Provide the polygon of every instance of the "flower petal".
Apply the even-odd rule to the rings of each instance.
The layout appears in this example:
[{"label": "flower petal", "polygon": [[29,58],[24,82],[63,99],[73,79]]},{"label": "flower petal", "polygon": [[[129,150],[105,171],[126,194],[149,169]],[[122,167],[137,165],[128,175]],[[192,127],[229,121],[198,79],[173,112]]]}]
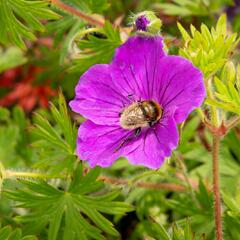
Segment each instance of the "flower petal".
[{"label": "flower petal", "polygon": [[149,99],[150,88],[152,79],[148,72],[151,66],[151,58],[159,59],[165,55],[163,51],[162,38],[158,37],[146,38],[136,37],[129,38],[127,42],[118,48],[112,63],[110,65],[104,64],[99,64],[95,65],[82,75],[76,89],[76,96],[74,100],[70,102],[72,110],[82,115],[95,123],[105,125],[119,125],[119,115],[123,108],[135,101],[142,99]]},{"label": "flower petal", "polygon": [[151,96],[151,87],[153,79],[153,71],[149,72],[154,68],[153,62],[156,62],[160,59],[165,56],[165,52],[163,50],[162,37],[149,37],[149,38],[137,36],[129,38],[128,41],[117,49],[112,63],[110,67],[112,76],[119,88],[125,89],[126,95],[132,95],[135,101],[143,99],[149,99]]},{"label": "flower petal", "polygon": [[81,114],[85,117],[98,124],[111,125],[119,125],[119,114],[126,103],[131,101],[126,97],[115,87],[111,77],[109,73],[109,66],[106,64],[97,64],[90,68],[87,72],[83,74],[75,90],[76,96],[74,100],[69,103],[73,111]]},{"label": "flower petal", "polygon": [[155,169],[159,168],[162,164],[165,158],[170,156],[172,151],[176,148],[179,139],[177,127],[173,117],[168,117],[158,124],[151,128],[144,129],[142,133],[141,132],[141,137],[136,139],[135,141],[131,143],[131,149],[133,150],[128,149],[126,155],[126,156],[132,164],[145,166],[149,168]]},{"label": "flower petal", "polygon": [[98,125],[88,120],[79,126],[77,145],[77,153],[80,158],[89,162],[90,166],[93,167],[97,165],[104,167],[108,167],[119,157],[124,154],[124,147],[120,147],[124,140],[133,134],[133,133],[116,126]]},{"label": "flower petal", "polygon": [[185,120],[190,112],[201,105],[204,99],[205,95],[205,89],[202,74],[200,70],[193,66],[191,62],[181,57],[177,56],[167,56],[167,57],[160,58],[156,68],[157,70],[155,81],[153,85],[153,99],[157,99],[157,101],[161,104],[165,112],[171,111],[175,108],[175,113],[174,118],[177,123],[179,123]]}]

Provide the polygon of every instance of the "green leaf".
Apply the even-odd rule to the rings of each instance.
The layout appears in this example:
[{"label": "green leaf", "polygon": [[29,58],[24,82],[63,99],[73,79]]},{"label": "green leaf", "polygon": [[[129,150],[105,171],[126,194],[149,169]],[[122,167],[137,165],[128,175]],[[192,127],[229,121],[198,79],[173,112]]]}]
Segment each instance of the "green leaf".
[{"label": "green leaf", "polygon": [[221,74],[221,78],[224,83],[233,83],[234,85],[236,73],[235,67],[233,63],[234,62],[228,61],[224,66],[222,71]]},{"label": "green leaf", "polygon": [[185,240],[192,240],[193,238],[193,237],[190,226],[188,222],[187,221],[184,229],[184,232]]},{"label": "green leaf", "polygon": [[[86,175],[83,175],[81,164],[75,170],[73,179],[67,184],[71,187],[60,190],[55,186],[53,186],[43,181],[36,181],[38,182],[22,180],[20,181],[21,187],[20,188],[5,190],[4,194],[9,198],[15,201],[16,203],[15,207],[32,209],[28,213],[17,217],[16,219],[20,222],[24,222],[27,229],[36,229],[36,225],[38,225],[39,231],[49,225],[48,236],[48,240],[54,240],[59,239],[60,232],[63,231],[63,239],[71,240],[84,239],[91,239],[102,240],[106,239],[103,233],[104,232],[113,236],[119,236],[118,232],[114,229],[113,224],[101,213],[114,214],[122,214],[133,209],[126,203],[120,202],[114,200],[119,194],[115,192],[103,193],[106,191],[101,191],[94,189],[95,192],[91,191],[92,187],[98,180],[96,179],[99,173],[99,168],[94,169]],[[79,191],[84,184],[85,192]]]},{"label": "green leaf", "polygon": [[190,141],[191,139],[196,137],[196,130],[199,125],[199,119],[196,117],[195,117],[190,120],[190,121],[185,123],[184,128],[183,128],[180,142],[179,151],[183,153],[187,152],[188,150],[192,148],[191,141]]},{"label": "green leaf", "polygon": [[48,234],[48,238],[49,240],[53,240],[57,239],[58,233],[60,226],[62,218],[64,212],[64,208],[65,206],[63,201],[61,205],[60,203],[59,206],[58,206],[54,215],[50,221]]},{"label": "green leaf", "polygon": [[[52,104],[50,109],[52,120],[48,119],[42,114],[36,114],[35,120],[35,126],[31,131],[35,138],[33,145],[38,151],[40,158],[44,158],[44,162],[36,163],[36,167],[40,167],[51,170],[52,174],[56,174],[63,171],[64,169],[71,172],[73,169],[73,165],[77,158],[75,155],[76,142],[77,134],[77,130],[75,126],[70,119],[66,103],[64,98],[62,94],[60,94],[58,100],[58,108]],[[40,163],[44,165],[41,166]],[[52,166],[57,165],[54,167]],[[56,159],[56,161],[53,160]]]},{"label": "green leaf", "polygon": [[174,15],[186,17],[187,16],[207,16],[212,14],[216,12],[218,12],[219,8],[223,6],[223,2],[221,1],[210,1],[206,0],[200,1],[182,0],[173,0],[172,3],[155,3],[154,6],[157,9],[162,10],[165,14],[170,15]]},{"label": "green leaf", "polygon": [[21,229],[17,228],[18,229],[12,230],[13,229],[9,226],[6,226],[0,229],[0,240],[37,240],[37,237],[36,237],[32,235],[30,235],[22,236],[22,232]]},{"label": "green leaf", "polygon": [[[71,50],[75,36],[78,34],[80,28],[81,29],[82,29],[84,25],[82,21],[78,20],[80,21],[76,21],[74,25],[71,28],[63,43],[62,49],[60,53],[60,63],[61,65],[65,62],[67,57],[72,54],[70,50]],[[69,57],[72,58],[72,56]]]},{"label": "green leaf", "polygon": [[236,215],[238,215],[240,218],[240,204],[239,206],[240,201],[236,198],[234,199],[231,195],[230,197],[227,193],[223,192],[222,191],[222,195],[221,193],[224,202],[229,209],[230,209],[232,214],[231,215],[231,216]]},{"label": "green leaf", "polygon": [[183,237],[184,233],[183,230],[180,228],[175,224],[174,223],[172,228],[173,230],[173,240],[182,240],[184,236]]},{"label": "green leaf", "polygon": [[229,96],[227,86],[216,77],[214,78],[214,82],[218,92],[221,94],[227,94],[225,95]]},{"label": "green leaf", "polygon": [[[47,29],[49,33],[55,35],[54,41],[55,45],[61,43],[60,60],[60,64],[68,64],[76,57],[78,57],[78,53],[79,51],[76,47],[74,40],[82,31],[86,30],[88,23],[84,22],[80,17],[74,16],[68,12],[61,10],[63,9],[58,9],[63,18],[53,22],[49,22],[47,25]],[[110,5],[107,0],[81,0],[83,1],[75,0],[69,0],[65,3],[72,7],[85,13],[90,14],[96,13],[100,14],[104,11],[107,10]],[[56,7],[58,6],[53,6]]]},{"label": "green leaf", "polygon": [[1,73],[9,69],[23,64],[26,63],[27,59],[24,55],[23,51],[18,48],[13,46],[8,48],[4,51],[0,48],[0,73]]},{"label": "green leaf", "polygon": [[1,107],[0,108],[0,120],[3,121],[8,121],[10,116],[10,113],[8,109]]},{"label": "green leaf", "polygon": [[[27,49],[23,40],[25,38],[31,40],[35,40],[36,38],[32,32],[33,30],[42,31],[44,30],[44,26],[42,24],[38,19],[57,19],[59,16],[48,8],[48,2],[40,0],[33,1],[25,0],[0,0],[0,21],[2,26],[0,33],[0,42],[5,45],[6,45],[10,42],[15,45],[23,49]],[[24,22],[20,21],[24,18]]]},{"label": "green leaf", "polygon": [[154,223],[146,221],[143,222],[143,228],[147,233],[148,236],[154,238],[152,239],[161,240],[200,240],[200,235],[198,234],[194,234],[191,229],[191,227],[188,220],[184,220],[184,224],[183,228],[179,227],[178,225],[174,224],[172,228],[171,235],[167,233],[166,229],[160,224],[158,223]]},{"label": "green leaf", "polygon": [[236,81],[237,88],[240,89],[240,64],[237,65],[236,78],[237,78]]},{"label": "green leaf", "polygon": [[12,230],[10,226],[6,226],[0,229],[0,240],[4,240],[7,239],[10,234]]},{"label": "green leaf", "polygon": [[206,99],[205,103],[208,105],[214,106],[225,110],[228,111],[235,113],[238,113],[236,114],[240,115],[240,107],[238,106],[226,103],[219,102],[215,100],[210,99]]},{"label": "green leaf", "polygon": [[8,239],[11,240],[20,240],[22,235],[22,233],[20,229],[16,229],[9,235]]},{"label": "green leaf", "polygon": [[179,6],[174,4],[164,3],[159,3],[161,4],[156,4],[156,7],[163,10],[165,14],[170,15],[175,15],[188,16],[192,14],[192,12],[187,8]]},{"label": "green leaf", "polygon": [[225,36],[226,35],[227,23],[226,14],[222,14],[218,20],[216,27],[216,31],[217,35],[221,35]]},{"label": "green leaf", "polygon": [[144,223],[143,221],[144,227],[144,228],[147,232],[147,234],[157,240],[171,240],[171,238],[165,229],[161,224],[155,223],[150,223],[146,221]]},{"label": "green leaf", "polygon": [[214,83],[216,88],[216,92],[214,95],[217,97],[213,99],[206,99],[206,104],[213,106],[232,112],[239,114],[240,114],[240,89],[238,89],[237,79],[236,74],[235,67],[232,62],[227,62],[224,67],[221,76],[222,80],[216,77],[214,77]]},{"label": "green leaf", "polygon": [[[201,24],[201,31],[198,31],[192,24],[190,27],[191,33],[191,37],[182,26],[178,23],[178,27],[182,35],[185,42],[184,47],[179,50],[180,55],[185,57],[192,61],[194,65],[201,69],[206,79],[209,78],[220,70],[225,63],[231,53],[237,45],[239,41],[235,33],[231,34],[227,33],[226,22],[226,16],[222,15],[219,19],[216,28],[211,27],[211,32],[205,24]],[[233,82],[233,72],[231,69],[231,73],[228,74],[228,78]]]},{"label": "green leaf", "polygon": [[191,38],[187,32],[179,22],[178,21],[177,25],[180,31],[185,42],[189,42],[187,41],[191,40]]},{"label": "green leaf", "polygon": [[[114,29],[110,23],[106,22],[103,29],[94,29],[94,32],[87,34],[87,40],[83,40],[81,37],[79,40],[75,40],[77,45],[79,48],[79,53],[74,57],[73,64],[69,69],[69,71],[82,73],[91,66],[97,63],[108,63],[112,58],[115,50],[121,43],[120,34],[118,29]],[[78,35],[82,36],[81,31]]]}]

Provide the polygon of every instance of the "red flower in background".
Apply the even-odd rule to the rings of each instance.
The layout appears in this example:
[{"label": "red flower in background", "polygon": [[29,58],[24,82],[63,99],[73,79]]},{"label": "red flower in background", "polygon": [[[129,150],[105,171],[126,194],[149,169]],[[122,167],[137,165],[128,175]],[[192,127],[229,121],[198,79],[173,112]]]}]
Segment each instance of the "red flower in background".
[{"label": "red flower in background", "polygon": [[56,90],[55,90],[48,86],[50,83],[50,81],[45,81],[45,83],[39,84],[35,84],[37,77],[42,71],[43,73],[43,68],[34,66],[31,66],[27,69],[27,73],[23,67],[19,67],[11,69],[0,75],[0,88],[5,88],[10,91],[0,99],[0,106],[8,107],[16,104],[20,105],[25,111],[29,112],[34,108],[38,106],[46,108],[49,104],[48,102],[50,97],[56,96]]}]

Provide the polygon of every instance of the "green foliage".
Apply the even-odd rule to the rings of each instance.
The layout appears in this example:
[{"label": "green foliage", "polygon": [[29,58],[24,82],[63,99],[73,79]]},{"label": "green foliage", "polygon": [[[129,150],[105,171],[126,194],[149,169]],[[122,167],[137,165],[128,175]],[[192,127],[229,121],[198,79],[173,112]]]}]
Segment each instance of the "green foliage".
[{"label": "green foliage", "polygon": [[143,222],[143,226],[149,236],[152,237],[157,240],[171,240],[171,238],[163,226],[160,224],[155,223],[149,224],[148,220],[147,222]]},{"label": "green foliage", "polygon": [[[71,181],[67,188],[63,184],[59,184],[55,187],[44,181],[31,181],[21,180],[19,185],[16,189],[8,190],[5,189],[4,193],[9,198],[15,201],[16,203],[15,207],[29,209],[28,214],[15,217],[18,223],[24,223],[27,231],[38,233],[45,227],[48,226],[48,240],[62,239],[64,240],[85,239],[93,239],[102,240],[106,239],[102,233],[103,232],[114,236],[118,236],[118,232],[114,229],[112,223],[101,213],[112,214],[122,214],[133,209],[128,204],[119,202],[113,200],[118,196],[118,192],[102,193],[93,195],[93,193],[102,188],[103,184],[96,179],[100,173],[100,168],[96,168],[90,171],[88,174],[84,175],[82,164],[79,164],[74,173]],[[90,222],[84,217],[86,216],[92,221]],[[66,188],[65,190],[59,190],[62,188]],[[63,232],[60,236],[59,232]]]},{"label": "green foliage", "polygon": [[214,78],[214,84],[216,88],[215,97],[217,98],[211,99],[207,99],[206,102],[207,104],[218,107],[227,111],[229,111],[237,114],[240,115],[240,92],[239,77],[236,73],[237,71],[239,76],[239,73],[240,66],[239,64],[236,72],[235,67],[232,62],[227,62],[224,67],[222,71],[222,73],[220,79],[217,77]]},{"label": "green foliage", "polygon": [[204,235],[200,236],[199,235],[195,235],[192,231],[190,225],[188,221],[185,221],[183,228],[180,227],[176,225],[173,225],[172,229],[171,234],[168,234],[168,233],[164,227],[161,224],[155,223],[148,224],[150,223],[146,221],[147,222],[143,222],[143,227],[146,232],[148,237],[152,237],[155,240],[203,240],[205,239]]},{"label": "green foliage", "polygon": [[[175,213],[180,213],[184,216],[189,217],[189,221],[191,222],[193,229],[199,233],[205,233],[210,240],[213,236],[214,228],[213,205],[213,198],[212,194],[206,188],[204,184],[200,180],[199,187],[198,191],[194,193],[195,198],[190,197],[185,194],[178,195],[175,200],[169,200],[168,205],[173,209]],[[178,224],[183,225],[185,220],[181,219],[182,220],[178,220]]]},{"label": "green foliage", "polygon": [[[85,23],[79,18],[59,9],[58,9],[60,14],[64,17],[56,21],[51,22],[47,24],[47,29],[50,33],[54,33],[55,35],[54,41],[57,46],[62,40],[62,44],[60,54],[60,64],[69,63],[75,55],[75,49],[72,49],[73,47],[74,40],[76,36],[81,35],[81,33],[86,27],[87,23]],[[71,6],[78,10],[82,11],[89,14],[96,13],[101,13],[109,7],[107,0],[86,0],[82,1],[74,0],[67,0],[66,4]],[[65,37],[64,39],[64,35],[66,35]]]},{"label": "green foliage", "polygon": [[[8,45],[9,41],[13,44],[18,46],[23,49],[26,49],[23,39],[24,38],[31,40],[35,40],[36,38],[33,33],[33,30],[38,31],[44,31],[44,27],[38,19],[55,19],[59,16],[48,8],[48,2],[41,0],[36,1],[22,0],[0,0],[0,21],[2,26],[0,33],[0,42],[5,45]],[[25,21],[20,21],[23,19]]]},{"label": "green foliage", "polygon": [[19,48],[15,47],[10,47],[3,51],[0,47],[0,73],[1,73],[11,68],[13,68],[17,66],[21,65],[27,62],[27,58],[25,57],[23,53]]},{"label": "green foliage", "polygon": [[106,10],[109,6],[108,1],[106,0],[85,0],[81,1],[75,0],[66,0],[65,2],[72,5],[77,8],[87,13],[101,13]]},{"label": "green foliage", "polygon": [[[22,167],[26,164],[28,165],[32,158],[32,153],[28,146],[29,136],[26,132],[27,120],[23,111],[21,108],[17,107],[14,108],[11,115],[9,110],[0,107],[0,147],[1,145],[0,152],[0,161],[7,167]],[[8,139],[8,141],[5,140]]]},{"label": "green foliage", "polygon": [[239,41],[239,37],[237,40],[237,33],[229,34],[227,32],[227,28],[226,15],[222,15],[219,19],[215,28],[212,27],[210,31],[205,24],[201,24],[201,31],[196,30],[196,28],[191,24],[191,37],[179,22],[178,27],[181,33],[184,40],[184,47],[180,49],[179,54],[193,62],[194,65],[201,69],[206,79],[210,78],[213,75],[224,65],[232,51],[237,45]]},{"label": "green foliage", "polygon": [[[44,162],[38,162],[35,167],[47,169],[46,173],[41,172],[31,173],[23,173],[19,171],[14,172],[2,169],[3,185],[3,198],[15,201],[14,208],[26,209],[23,212],[14,210],[14,224],[19,225],[25,234],[33,234],[43,236],[47,235],[48,240],[61,239],[65,240],[84,239],[106,239],[106,236],[119,236],[118,232],[115,230],[111,221],[104,214],[115,215],[123,215],[124,213],[133,210],[129,204],[118,201],[113,201],[120,195],[118,190],[109,191],[104,186],[103,182],[98,180],[100,172],[100,168],[96,168],[92,170],[86,170],[75,156],[76,140],[76,129],[69,117],[65,100],[61,94],[58,100],[58,108],[53,105],[51,107],[51,114],[49,117],[46,113],[38,114],[35,119],[35,127],[31,130],[35,140],[31,147],[39,154],[39,150],[44,157]],[[20,127],[19,131],[26,128],[25,118],[20,110],[16,109],[13,116]],[[2,107],[0,113],[1,121],[9,121],[10,112]],[[28,180],[23,180],[24,177],[28,179],[37,177],[43,179],[38,181]],[[15,230],[12,234],[16,234],[20,237],[20,230]],[[6,146],[5,149],[15,149],[12,145]],[[49,182],[45,181],[49,178],[57,178]],[[43,118],[48,116],[49,120]],[[14,176],[18,177],[16,182]],[[7,153],[12,156],[12,153]]]},{"label": "green foliage", "polygon": [[234,199],[231,195],[231,197],[225,193],[223,192],[222,194],[224,203],[225,203],[228,208],[227,215],[235,219],[239,222],[240,220],[240,191],[238,191]]},{"label": "green foliage", "polygon": [[61,93],[58,100],[58,110],[52,103],[51,108],[52,123],[46,119],[47,116],[43,114],[36,114],[35,122],[35,126],[32,130],[32,132],[36,137],[35,141],[32,143],[34,147],[38,149],[38,153],[41,160],[36,163],[35,167],[47,169],[53,174],[57,174],[65,169],[67,169],[68,172],[73,170],[74,164],[76,160],[75,152],[76,144],[77,131],[75,125],[73,125],[68,112],[65,100]]},{"label": "green foliage", "polygon": [[189,151],[190,151],[198,146],[198,143],[195,141],[190,141],[195,138],[196,138],[196,134],[195,133],[199,124],[199,120],[197,117],[193,117],[195,118],[190,119],[188,123],[184,125],[184,131],[182,131],[181,138],[180,137],[181,141],[178,150],[182,153],[186,153]]},{"label": "green foliage", "polygon": [[172,15],[188,16],[191,15],[202,15],[204,16],[208,14],[209,12],[206,5],[199,1],[183,0],[185,1],[174,0],[173,3],[159,3],[155,5],[157,9],[158,8],[159,8],[163,10],[165,14]]},{"label": "green foliage", "polygon": [[86,30],[79,33],[80,39],[76,39],[76,42],[79,49],[79,53],[75,56],[72,65],[69,70],[75,72],[82,72],[84,71],[94,64],[99,63],[105,63],[109,62],[112,58],[115,50],[121,43],[120,34],[118,30],[113,28],[113,26],[107,21],[103,29],[94,29],[93,33],[86,36],[86,40],[82,39]]},{"label": "green foliage", "polygon": [[37,237],[36,237],[32,235],[30,235],[22,236],[22,232],[21,229],[18,228],[14,230],[9,226],[6,226],[0,229],[0,239],[3,240],[37,240]]},{"label": "green foliage", "polygon": [[[211,191],[212,171],[211,155],[212,139],[208,129],[201,123],[199,116],[192,114],[181,127],[180,142],[171,159],[167,159],[159,170],[149,170],[140,166],[132,166],[122,157],[113,166],[106,169],[95,168],[90,170],[76,155],[77,129],[71,117],[80,124],[83,117],[78,117],[69,111],[64,98],[61,94],[59,99],[54,99],[50,109],[37,109],[37,114],[25,113],[18,107],[10,109],[0,108],[0,181],[2,193],[0,203],[0,239],[57,240],[91,239],[202,240],[214,240],[213,196]],[[0,0],[0,41],[4,46],[0,51],[0,72],[25,63],[32,67],[41,69],[30,84],[45,84],[50,82],[57,89],[60,84],[67,101],[75,94],[73,88],[82,73],[94,64],[110,62],[115,50],[122,42],[120,35],[125,38],[130,29],[126,28],[128,11],[136,12],[148,10],[152,7],[160,11],[155,12],[160,15],[164,12],[163,20],[164,24],[163,35],[170,39],[169,44],[181,43],[181,38],[177,39],[176,18],[168,15],[180,16],[182,25],[178,26],[185,44],[178,53],[191,61],[203,71],[208,95],[202,113],[209,117],[211,108],[217,107],[219,119],[228,122],[231,116],[239,113],[240,66],[235,67],[235,63],[239,61],[238,37],[230,31],[239,29],[239,17],[228,11],[228,19],[222,14],[215,27],[211,27],[216,17],[233,1],[229,0],[186,0],[180,1],[144,0],[137,3],[130,1],[96,0],[59,0],[64,4],[98,19],[108,19],[103,28],[98,28],[77,16],[46,0]],[[224,227],[224,240],[240,240],[239,230],[240,220],[239,200],[240,166],[239,133],[237,128],[227,134],[221,142],[221,146],[219,163],[222,203],[222,215]],[[190,26],[191,34],[181,26],[187,26],[191,22],[200,29]],[[1,90],[1,96],[13,87],[9,86]],[[34,40],[36,31],[39,40],[32,44],[29,40]],[[29,48],[25,53],[17,47],[26,48],[24,41]],[[27,73],[22,73],[28,79]],[[18,75],[14,81],[19,81]]]},{"label": "green foliage", "polygon": [[169,15],[186,16],[192,16],[190,15],[197,16],[206,16],[210,14],[212,14],[218,11],[220,7],[225,5],[226,4],[232,4],[232,0],[213,0],[215,1],[209,0],[197,0],[193,1],[189,0],[173,0],[172,3],[157,3],[156,2],[155,7],[163,10],[165,14]]},{"label": "green foliage", "polygon": [[228,239],[236,239],[240,238],[239,226],[240,224],[240,195],[239,190],[235,193],[235,197],[230,194],[226,192],[222,192],[222,196],[225,206],[226,204],[227,209],[226,214],[224,219],[225,227],[227,233]]}]

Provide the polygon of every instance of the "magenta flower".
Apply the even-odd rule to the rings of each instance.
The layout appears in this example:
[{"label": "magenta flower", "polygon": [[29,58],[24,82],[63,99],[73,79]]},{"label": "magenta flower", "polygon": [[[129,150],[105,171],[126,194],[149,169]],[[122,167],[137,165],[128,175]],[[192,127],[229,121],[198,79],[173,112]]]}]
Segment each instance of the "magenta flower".
[{"label": "magenta flower", "polygon": [[98,64],[91,67],[81,78],[76,88],[76,96],[74,100],[70,102],[72,110],[83,115],[88,120],[79,126],[77,145],[77,153],[82,160],[88,161],[91,167],[98,165],[104,167],[110,166],[115,160],[121,156],[126,157],[131,164],[142,165],[155,169],[160,167],[166,157],[171,156],[171,152],[176,148],[179,138],[177,124],[183,122],[192,110],[200,106],[203,101],[205,92],[202,73],[187,60],[178,56],[166,56],[163,50],[162,38],[158,37],[145,37],[136,36],[128,39],[128,41],[117,49],[113,61],[109,64]]}]

